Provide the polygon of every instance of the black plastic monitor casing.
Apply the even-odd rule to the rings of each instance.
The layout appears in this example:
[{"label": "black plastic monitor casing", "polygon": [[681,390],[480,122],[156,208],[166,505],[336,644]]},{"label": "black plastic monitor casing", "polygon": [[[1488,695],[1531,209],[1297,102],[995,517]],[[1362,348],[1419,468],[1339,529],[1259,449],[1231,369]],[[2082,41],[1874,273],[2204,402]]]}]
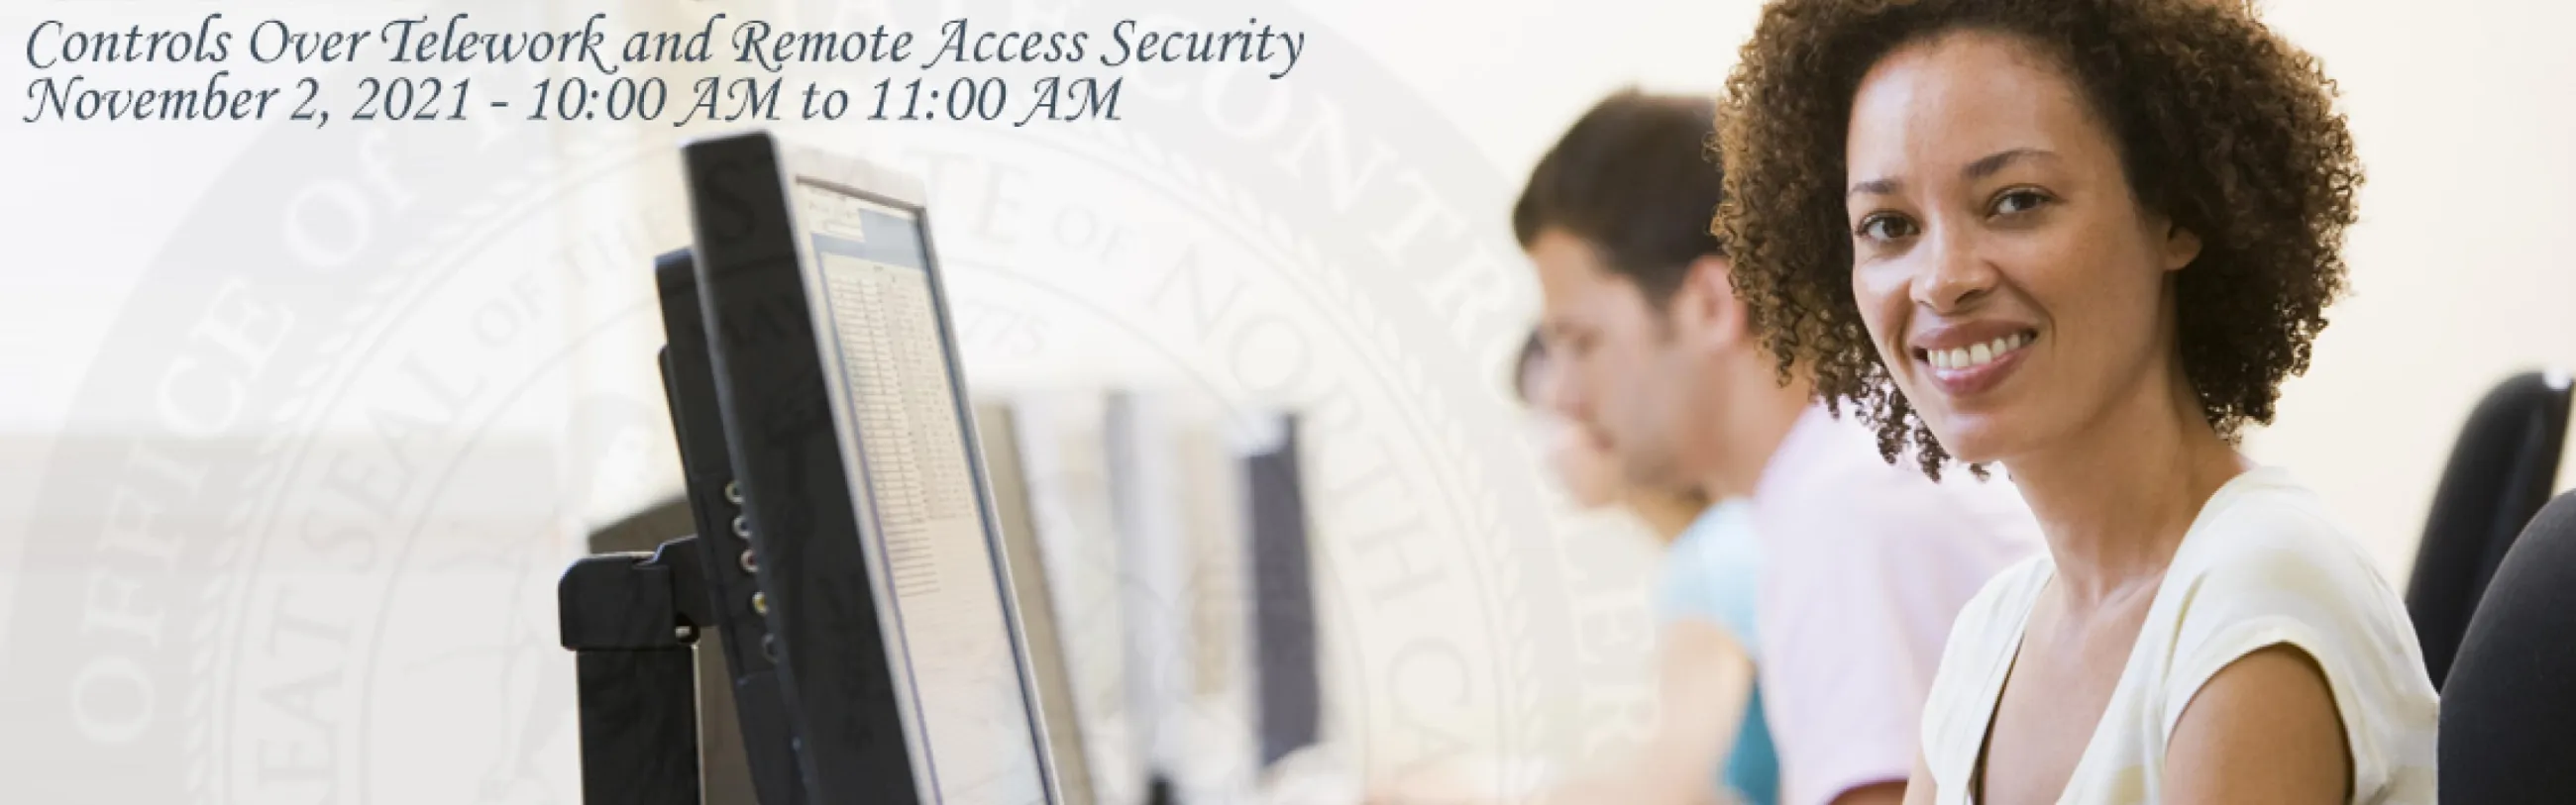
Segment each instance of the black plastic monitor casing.
[{"label": "black plastic monitor casing", "polygon": [[747,522],[720,418],[692,251],[683,248],[656,257],[655,274],[666,338],[659,361],[697,539],[703,582],[730,678],[732,700],[755,795],[763,805],[801,805],[807,801],[799,780],[779,675],[767,654],[774,642],[754,602],[758,582],[738,558],[753,547],[739,531]]},{"label": "black plastic monitor casing", "polygon": [[821,803],[927,803],[909,754],[918,739],[908,737],[879,603],[892,591],[878,590],[866,548],[878,535],[863,535],[839,431],[817,320],[803,271],[805,232],[798,224],[789,193],[800,179],[912,213],[918,220],[938,332],[972,480],[1014,653],[1047,802],[1061,801],[1012,590],[966,389],[956,359],[954,331],[919,188],[906,180],[862,163],[781,144],[764,132],[693,141],[682,150],[697,258],[694,268],[726,451],[743,491],[757,578],[766,598],[783,709],[794,736],[796,762],[810,801]]}]

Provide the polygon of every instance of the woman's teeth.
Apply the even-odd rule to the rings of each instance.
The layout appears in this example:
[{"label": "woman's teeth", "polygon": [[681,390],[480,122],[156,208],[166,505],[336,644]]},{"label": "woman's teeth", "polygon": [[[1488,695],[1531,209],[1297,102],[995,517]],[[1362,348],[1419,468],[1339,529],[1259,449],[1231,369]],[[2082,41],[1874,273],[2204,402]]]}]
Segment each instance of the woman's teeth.
[{"label": "woman's teeth", "polygon": [[2030,343],[2032,336],[2025,334],[2017,333],[1968,347],[1945,350],[1927,350],[1927,359],[1934,369],[1966,369],[1986,364]]}]

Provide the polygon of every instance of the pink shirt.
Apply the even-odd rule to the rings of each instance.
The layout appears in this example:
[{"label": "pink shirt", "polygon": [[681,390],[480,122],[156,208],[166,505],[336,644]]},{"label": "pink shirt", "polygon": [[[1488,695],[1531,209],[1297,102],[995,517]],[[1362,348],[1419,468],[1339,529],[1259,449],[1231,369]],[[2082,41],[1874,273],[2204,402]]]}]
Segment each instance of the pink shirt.
[{"label": "pink shirt", "polygon": [[1921,714],[1952,622],[1963,605],[1997,572],[2042,549],[2038,528],[2014,487],[2000,475],[1980,483],[1961,465],[1946,468],[1938,485],[1925,478],[1909,457],[1892,467],[1878,456],[1874,432],[1847,410],[1839,421],[1818,406],[1801,417],[1767,463],[1753,493],[1754,529],[1765,559],[1758,592],[1759,676],[1781,765],[1782,805],[1822,805],[1852,788],[1907,779],[1919,744]]}]

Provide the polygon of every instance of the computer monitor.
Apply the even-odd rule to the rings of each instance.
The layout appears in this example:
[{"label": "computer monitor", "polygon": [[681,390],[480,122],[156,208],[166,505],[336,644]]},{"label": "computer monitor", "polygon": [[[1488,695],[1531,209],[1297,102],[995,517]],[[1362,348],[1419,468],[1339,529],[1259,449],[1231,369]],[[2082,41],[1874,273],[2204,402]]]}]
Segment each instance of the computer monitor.
[{"label": "computer monitor", "polygon": [[[733,526],[742,515],[740,489],[727,454],[692,251],[683,248],[658,256],[653,264],[666,338],[659,360],[686,493],[683,506],[696,535],[699,577],[706,596],[704,626],[715,629],[721,650],[696,652],[697,702],[709,715],[700,719],[701,779],[706,802],[798,805],[810,801],[802,791],[775,662],[762,651],[769,636],[755,577],[734,558],[752,546]],[[624,546],[593,546],[593,550],[639,549],[686,530],[665,529]],[[686,612],[688,601],[673,601]]]},{"label": "computer monitor", "polygon": [[1093,783],[1069,654],[1071,649],[1058,616],[1051,572],[1038,541],[1035,505],[1030,496],[1030,481],[1013,407],[1001,401],[977,404],[976,419],[1006,557],[1025,635],[1033,649],[1028,655],[1043,722],[1051,727],[1044,737],[1059,763],[1055,768],[1065,805],[1092,805],[1101,798]]},{"label": "computer monitor", "polygon": [[1252,580],[1251,617],[1259,766],[1267,768],[1320,740],[1322,701],[1308,518],[1299,452],[1298,419],[1285,415],[1264,416],[1265,436],[1241,450],[1248,520],[1247,552]]},{"label": "computer monitor", "polygon": [[1061,803],[1044,718],[981,459],[918,184],[859,162],[752,133],[697,141],[683,147],[700,289],[728,452],[742,485],[751,549],[740,558],[759,578],[802,775],[816,802]]}]

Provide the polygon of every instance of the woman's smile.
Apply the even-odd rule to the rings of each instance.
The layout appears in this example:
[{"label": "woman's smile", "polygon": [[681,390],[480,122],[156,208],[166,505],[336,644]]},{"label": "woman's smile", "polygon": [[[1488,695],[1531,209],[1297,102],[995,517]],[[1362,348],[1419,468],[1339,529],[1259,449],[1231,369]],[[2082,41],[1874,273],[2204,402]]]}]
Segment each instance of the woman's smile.
[{"label": "woman's smile", "polygon": [[1998,387],[2024,363],[2030,347],[2037,342],[2040,334],[2036,328],[2001,322],[1968,322],[1937,327],[1909,339],[1909,350],[1915,365],[1946,396],[1955,400],[1975,396]]}]

